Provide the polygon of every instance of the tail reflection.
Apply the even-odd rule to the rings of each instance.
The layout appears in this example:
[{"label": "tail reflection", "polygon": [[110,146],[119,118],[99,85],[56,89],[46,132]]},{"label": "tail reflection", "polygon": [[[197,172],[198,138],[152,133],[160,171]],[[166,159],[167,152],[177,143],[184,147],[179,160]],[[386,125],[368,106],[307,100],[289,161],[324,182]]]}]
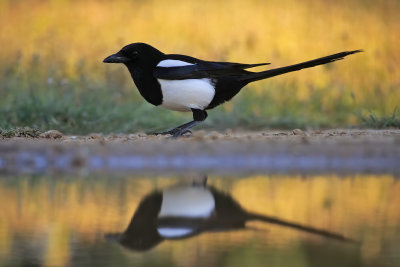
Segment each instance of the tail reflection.
[{"label": "tail reflection", "polygon": [[284,220],[277,218],[245,211],[231,196],[216,189],[205,185],[205,183],[182,186],[175,186],[167,188],[160,192],[158,191],[151,193],[142,200],[125,232],[121,234],[109,234],[105,237],[119,242],[122,245],[133,250],[144,251],[154,247],[164,240],[175,239],[185,239],[205,232],[226,231],[244,229],[247,221],[260,221],[292,228],[325,237],[347,242],[357,242],[339,234]]}]

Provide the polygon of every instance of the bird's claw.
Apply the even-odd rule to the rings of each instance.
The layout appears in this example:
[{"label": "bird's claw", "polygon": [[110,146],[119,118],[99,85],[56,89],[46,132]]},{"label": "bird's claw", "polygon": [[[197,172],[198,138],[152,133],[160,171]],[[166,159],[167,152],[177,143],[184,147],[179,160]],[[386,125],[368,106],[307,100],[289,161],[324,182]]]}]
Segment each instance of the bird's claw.
[{"label": "bird's claw", "polygon": [[152,133],[152,135],[171,135],[172,138],[176,138],[185,134],[188,133],[192,134],[192,131],[188,130],[184,130],[180,128],[174,128],[174,129],[167,131],[159,133]]},{"label": "bird's claw", "polygon": [[172,138],[177,138],[184,135],[185,134],[190,133],[188,134],[192,134],[192,131],[188,130],[182,130],[172,135]]},{"label": "bird's claw", "polygon": [[154,136],[163,135],[167,135],[171,133],[167,132],[163,132],[157,133],[159,132],[155,133],[151,133],[150,135],[156,135]]},{"label": "bird's claw", "polygon": [[174,128],[174,129],[158,133],[152,133],[152,135],[173,135],[178,132],[179,132],[180,129]]}]

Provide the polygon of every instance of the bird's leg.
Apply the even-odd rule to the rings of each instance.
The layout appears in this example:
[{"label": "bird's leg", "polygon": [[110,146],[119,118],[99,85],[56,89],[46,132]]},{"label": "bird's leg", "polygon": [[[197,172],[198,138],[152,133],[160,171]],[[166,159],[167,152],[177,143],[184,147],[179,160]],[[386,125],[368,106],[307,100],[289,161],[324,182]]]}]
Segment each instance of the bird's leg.
[{"label": "bird's leg", "polygon": [[193,121],[183,124],[173,129],[160,133],[156,133],[156,135],[161,134],[161,135],[165,135],[170,134],[174,138],[181,136],[186,133],[190,132],[189,128],[190,129],[203,121],[207,118],[207,114],[206,111],[198,109],[192,109],[193,115]]},{"label": "bird's leg", "polygon": [[179,128],[179,131],[174,133],[172,137],[175,138],[179,137],[188,132],[190,132],[189,128],[190,129],[195,126],[199,124],[204,121],[207,117],[207,112],[203,110],[197,109],[191,109],[193,114],[193,121],[190,122]]}]

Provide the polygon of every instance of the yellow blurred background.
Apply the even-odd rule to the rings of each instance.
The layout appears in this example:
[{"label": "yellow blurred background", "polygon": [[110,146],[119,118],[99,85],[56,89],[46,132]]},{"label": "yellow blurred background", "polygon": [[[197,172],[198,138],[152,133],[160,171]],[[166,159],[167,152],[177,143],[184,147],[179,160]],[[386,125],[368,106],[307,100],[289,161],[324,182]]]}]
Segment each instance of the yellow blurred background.
[{"label": "yellow blurred background", "polygon": [[[322,1],[314,0],[297,1],[291,0],[247,0],[212,0],[198,1],[176,0],[167,1],[155,0],[138,1],[118,0],[111,1],[93,0],[78,1],[70,0],[28,0],[24,1],[2,0],[0,4],[0,62],[0,70],[17,63],[20,71],[32,71],[31,61],[39,57],[41,61],[40,68],[44,69],[43,79],[59,76],[69,80],[84,75],[98,81],[104,81],[107,73],[125,81],[129,85],[121,86],[121,90],[132,90],[133,85],[126,69],[102,65],[102,59],[127,44],[134,42],[146,42],[166,53],[188,54],[205,60],[242,62],[246,63],[271,62],[271,68],[292,64],[346,50],[364,49],[364,53],[351,56],[340,62],[294,73],[256,83],[245,94],[262,94],[267,90],[271,101],[281,101],[282,106],[301,105],[317,105],[317,112],[322,112],[332,119],[340,108],[349,113],[346,118],[337,118],[339,123],[353,123],[357,121],[354,112],[372,111],[379,115],[390,115],[399,103],[400,95],[400,55],[399,51],[400,43],[400,2],[396,0],[377,0],[373,1],[357,0]],[[258,103],[250,111],[257,115],[263,107]],[[229,102],[224,108],[228,113],[233,107]],[[305,112],[309,116],[300,106],[292,111]],[[117,75],[115,69],[124,73]]]}]

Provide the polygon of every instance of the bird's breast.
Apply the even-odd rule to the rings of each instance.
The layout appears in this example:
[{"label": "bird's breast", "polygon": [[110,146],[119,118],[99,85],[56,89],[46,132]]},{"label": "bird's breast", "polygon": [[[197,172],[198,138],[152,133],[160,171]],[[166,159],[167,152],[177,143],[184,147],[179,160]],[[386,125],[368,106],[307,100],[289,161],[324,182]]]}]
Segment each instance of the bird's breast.
[{"label": "bird's breast", "polygon": [[162,103],[160,106],[171,110],[182,111],[191,111],[191,109],[199,109],[204,110],[211,102],[215,94],[215,90],[214,85],[212,80],[208,78],[201,79],[170,80],[157,79],[161,87],[162,97]]},{"label": "bird's breast", "polygon": [[[172,217],[206,219],[213,215],[215,208],[215,199],[209,189],[197,186],[189,187],[176,186],[167,189],[163,191],[163,196],[162,203],[158,218]],[[184,226],[177,224],[178,225],[160,226],[156,229],[160,235],[165,238],[181,238],[189,235],[197,231],[196,226]]]}]

